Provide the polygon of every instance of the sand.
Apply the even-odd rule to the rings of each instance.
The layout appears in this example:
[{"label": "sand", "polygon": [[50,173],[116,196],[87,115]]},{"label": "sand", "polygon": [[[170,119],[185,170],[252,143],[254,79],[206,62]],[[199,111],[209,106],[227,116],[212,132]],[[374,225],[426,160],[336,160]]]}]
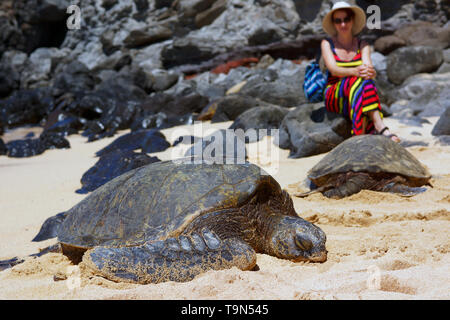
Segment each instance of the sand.
[{"label": "sand", "polygon": [[[262,254],[257,255],[259,271],[241,271],[236,268],[228,270],[207,272],[186,283],[169,282],[158,284],[140,285],[117,283],[88,274],[59,253],[51,253],[38,258],[27,258],[24,263],[0,272],[0,299],[450,299],[450,291],[450,146],[440,146],[430,132],[437,118],[431,118],[421,127],[410,127],[388,117],[385,122],[403,139],[429,142],[429,147],[415,146],[407,148],[431,171],[433,187],[422,194],[410,198],[370,191],[362,191],[346,199],[330,200],[318,193],[302,199],[293,197],[297,214],[322,228],[327,235],[328,260],[323,263],[295,263]],[[86,196],[74,192],[81,187],[80,178],[97,160],[95,153],[119,136],[89,143],[80,135],[68,136],[72,148],[65,150],[50,150],[36,157],[19,159],[0,157],[0,260],[17,256],[24,257],[57,242],[54,238],[40,243],[31,242],[45,219],[70,208]],[[269,137],[251,148],[250,161],[260,165],[273,175],[288,192],[306,191],[304,180],[308,170],[325,155],[321,155],[299,159],[288,159],[289,151],[276,148]],[[193,128],[206,135],[216,128],[227,128],[232,122],[215,124],[205,123],[162,130],[171,143],[180,135],[193,133]],[[183,155],[185,146],[180,145],[164,152],[152,154],[163,160]],[[6,133],[3,137],[5,141],[25,136],[29,131],[39,132],[40,128],[22,128]]]}]

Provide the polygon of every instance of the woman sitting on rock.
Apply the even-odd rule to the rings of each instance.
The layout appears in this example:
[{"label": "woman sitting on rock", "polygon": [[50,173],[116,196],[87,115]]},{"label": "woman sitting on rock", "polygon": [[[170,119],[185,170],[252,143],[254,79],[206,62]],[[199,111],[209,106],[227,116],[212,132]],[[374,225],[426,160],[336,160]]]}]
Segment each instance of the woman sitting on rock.
[{"label": "woman sitting on rock", "polygon": [[397,135],[391,133],[382,120],[381,106],[373,78],[377,76],[372,64],[370,53],[370,48],[366,42],[359,39],[355,36],[362,31],[366,22],[365,12],[357,6],[352,6],[345,2],[337,2],[323,20],[323,29],[331,38],[324,39],[321,44],[322,57],[329,73],[327,85],[324,92],[325,105],[328,111],[340,113],[352,120],[352,134],[357,135],[369,133],[385,135],[396,142],[401,142]]}]

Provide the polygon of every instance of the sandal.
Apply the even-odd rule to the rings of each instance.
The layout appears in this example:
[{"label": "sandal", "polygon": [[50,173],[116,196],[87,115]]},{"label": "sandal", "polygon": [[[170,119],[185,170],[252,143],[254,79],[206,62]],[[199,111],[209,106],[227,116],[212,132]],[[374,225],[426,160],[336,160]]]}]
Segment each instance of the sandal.
[{"label": "sandal", "polygon": [[[379,135],[383,135],[389,138],[395,142],[400,142],[400,140],[398,136],[395,134],[384,135],[383,133],[387,130],[389,130],[389,129],[386,125],[382,130],[378,132],[378,131],[375,130],[376,134]],[[391,138],[396,137],[399,141],[395,141],[395,140]]]}]

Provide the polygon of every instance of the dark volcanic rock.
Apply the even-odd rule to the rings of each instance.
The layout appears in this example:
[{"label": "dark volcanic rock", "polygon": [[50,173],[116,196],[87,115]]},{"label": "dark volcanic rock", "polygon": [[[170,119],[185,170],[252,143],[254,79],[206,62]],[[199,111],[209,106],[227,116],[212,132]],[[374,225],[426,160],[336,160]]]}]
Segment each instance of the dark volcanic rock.
[{"label": "dark volcanic rock", "polygon": [[192,157],[192,156],[203,159],[212,163],[224,163],[226,158],[228,163],[236,163],[234,164],[244,163],[247,158],[247,152],[245,144],[246,137],[243,132],[236,131],[229,129],[223,129],[217,131],[210,135],[203,138],[194,144],[191,148],[186,151],[185,156],[188,157]]},{"label": "dark volcanic rock", "polygon": [[142,152],[149,153],[158,152],[163,151],[170,147],[170,143],[166,140],[164,135],[157,130],[151,129],[147,130],[142,130],[129,133],[124,135],[120,137],[115,140],[110,144],[96,153],[97,156],[102,156],[112,151],[118,150],[127,151],[133,150],[142,149]]},{"label": "dark volcanic rock", "polygon": [[154,5],[155,9],[160,9],[166,7],[170,7],[173,3],[176,0],[154,0],[155,4]]},{"label": "dark volcanic rock", "polygon": [[182,38],[178,38],[173,42],[172,46],[163,48],[161,55],[163,66],[167,69],[177,66],[187,64],[196,64],[212,59],[216,54],[213,50],[213,48],[204,48],[195,43],[194,40]]},{"label": "dark volcanic rock", "polygon": [[[174,37],[173,42],[168,44],[162,51],[161,56],[164,68],[187,66],[194,66],[212,59],[219,55],[237,51],[249,53],[247,48],[263,42],[263,46],[278,40],[293,40],[298,30],[300,19],[291,1],[276,0],[268,1],[224,1],[220,0],[194,1],[187,0],[178,2],[178,11],[182,25],[178,27],[186,31],[178,37]],[[228,61],[243,58],[242,56],[225,60]],[[302,54],[302,49],[295,53],[297,57]],[[192,30],[200,26],[200,29]]]},{"label": "dark volcanic rock", "polygon": [[302,89],[301,88],[301,84],[303,83],[306,64],[298,65],[287,60],[279,59],[268,68],[262,71],[259,77],[256,76],[249,80],[241,89],[240,94],[251,96],[260,99],[269,103],[284,107],[293,107],[307,102]]},{"label": "dark volcanic rock", "polygon": [[20,76],[19,73],[10,66],[1,65],[0,68],[0,98],[2,98],[6,97],[13,92],[13,91],[18,89],[19,87]]},{"label": "dark volcanic rock", "polygon": [[146,46],[151,44],[157,42],[170,38],[173,34],[172,30],[167,27],[160,25],[152,25],[145,28],[132,30],[129,34],[124,40],[124,44],[129,48],[133,48],[141,46]]},{"label": "dark volcanic rock", "polygon": [[293,0],[296,10],[301,19],[311,22],[314,20],[319,13],[320,9],[321,9],[322,1],[312,0]]},{"label": "dark volcanic rock", "polygon": [[146,154],[141,152],[137,153],[131,150],[124,150],[116,149],[101,156],[97,163],[87,171],[83,175],[81,179],[82,188],[76,190],[77,193],[84,194],[93,191],[107,182],[124,173],[136,168],[155,162],[160,161],[157,157],[151,157]]},{"label": "dark volcanic rock", "polygon": [[415,21],[402,27],[395,32],[395,36],[404,40],[408,46],[428,46],[437,47],[443,49],[450,45],[450,28],[442,28],[427,21]]},{"label": "dark volcanic rock", "polygon": [[381,53],[386,55],[397,49],[401,47],[406,46],[406,41],[394,35],[390,35],[382,37],[381,37],[376,40],[374,44],[374,47],[376,51],[381,52]]},{"label": "dark volcanic rock", "polygon": [[252,34],[248,37],[248,42],[250,46],[254,46],[267,44],[279,41],[283,38],[280,32],[278,32],[279,28],[274,24],[268,21],[262,20],[258,21],[258,25],[254,27]]},{"label": "dark volcanic rock", "polygon": [[255,107],[250,109],[239,115],[230,127],[230,129],[235,129],[240,128],[245,130],[250,129],[274,129],[279,128],[280,124],[284,117],[289,111],[285,108],[277,106],[264,106],[262,107]]},{"label": "dark volcanic rock", "polygon": [[11,127],[9,128],[30,124],[37,124],[54,109],[54,101],[49,88],[37,88],[39,89],[21,90],[17,91],[7,99],[0,101],[0,122],[6,127]]},{"label": "dark volcanic rock", "polygon": [[287,114],[281,124],[279,140],[278,144],[280,148],[291,150],[289,157],[294,158],[305,157],[324,153],[329,151],[350,136],[351,128],[351,123],[339,114],[327,112],[322,103],[316,104],[306,104],[298,107]]},{"label": "dark volcanic rock", "polygon": [[[261,139],[266,135],[271,133],[271,129],[278,129],[280,126],[282,121],[286,115],[290,111],[285,108],[280,107],[276,106],[267,106],[265,107],[256,107],[248,110],[237,117],[237,118],[230,127],[230,129],[241,129],[245,131],[251,129],[255,129],[255,132],[257,140]],[[255,141],[250,140],[251,143]]]},{"label": "dark volcanic rock", "polygon": [[450,93],[449,89],[450,85],[448,83],[446,87],[434,87],[420,96],[411,100],[408,106],[413,112],[415,114],[417,114],[423,117],[440,116],[446,109],[450,107]]},{"label": "dark volcanic rock", "polygon": [[23,139],[10,141],[6,145],[7,152],[7,156],[12,157],[29,157],[41,154],[47,149],[51,149],[58,148],[56,149],[70,148],[70,142],[62,136],[56,133],[47,133],[43,132],[38,138],[34,139]]},{"label": "dark volcanic rock", "polygon": [[7,148],[3,140],[0,137],[0,155],[6,155],[7,153]]},{"label": "dark volcanic rock", "polygon": [[19,140],[15,140],[11,141],[6,144],[7,152],[7,156],[12,157],[29,157],[41,154],[45,151],[45,146],[41,143],[40,139],[21,139]]},{"label": "dark volcanic rock", "polygon": [[201,111],[209,102],[208,98],[188,88],[187,88],[181,92],[161,92],[155,93],[144,101],[139,107],[138,113],[134,117],[133,121],[130,127],[133,130],[152,128],[156,128],[160,129],[185,124],[191,124],[194,118],[193,114]]},{"label": "dark volcanic rock", "polygon": [[70,144],[68,140],[64,138],[61,134],[54,132],[45,132],[45,131],[40,134],[39,138],[41,142],[45,147],[45,149],[61,149],[70,148]]},{"label": "dark volcanic rock", "polygon": [[155,114],[159,112],[163,112],[169,116],[180,116],[192,113],[198,113],[209,103],[209,99],[194,91],[189,88],[180,93],[156,93],[146,100],[142,105],[142,110],[147,114]]},{"label": "dark volcanic rock", "polygon": [[133,132],[138,130],[155,128],[156,129],[162,129],[180,125],[192,124],[194,120],[194,114],[188,114],[181,116],[168,116],[163,112],[159,112],[156,114],[152,114],[145,116],[146,115],[140,116],[136,116],[133,122],[130,127]]},{"label": "dark volcanic rock", "polygon": [[80,95],[80,97],[66,108],[67,112],[88,120],[83,135],[87,137],[90,142],[105,137],[113,136],[117,131],[129,128],[133,121],[142,101],[147,98],[147,94],[140,88],[134,85],[130,79],[120,77],[115,79],[108,79],[97,86],[96,90],[84,95]]},{"label": "dark volcanic rock", "polygon": [[[418,74],[411,77],[404,81],[402,85],[395,88],[387,92],[388,94],[389,100],[393,103],[399,100],[407,100],[420,99],[423,95],[431,104],[432,102],[433,94],[441,92],[448,92],[450,87],[450,79],[449,74],[433,74]],[[419,112],[423,110],[420,108]],[[446,108],[442,109],[442,111]]]},{"label": "dark volcanic rock", "polygon": [[82,64],[76,61],[74,61],[64,65],[62,65],[56,69],[53,78],[53,89],[55,94],[58,95],[63,94],[67,92],[86,92],[91,91],[94,87],[95,83],[92,75],[89,74],[89,70]]},{"label": "dark volcanic rock", "polygon": [[58,121],[51,125],[47,127],[44,131],[47,132],[53,132],[58,133],[64,136],[70,135],[73,134],[77,134],[80,129],[81,129],[83,125],[83,121],[80,118],[72,116],[66,116],[62,113]]},{"label": "dark volcanic rock", "polygon": [[[234,120],[241,114],[250,109],[256,107],[262,106],[266,106],[271,105],[256,98],[244,95],[238,94],[232,94],[220,98],[215,101],[213,101],[211,105],[207,106],[208,109],[215,109],[215,111],[209,111],[214,115],[210,118],[212,123]],[[206,113],[207,110],[203,110],[202,113]]]},{"label": "dark volcanic rock", "polygon": [[77,100],[71,103],[66,109],[69,112],[84,119],[89,120],[95,120],[100,119],[105,109],[107,109],[109,103],[113,103],[113,99],[106,95],[102,95],[95,93],[88,93],[84,95],[80,95]]},{"label": "dark volcanic rock", "polygon": [[135,80],[135,84],[139,86],[144,89],[147,93],[163,91],[168,89],[174,85],[177,81],[180,75],[177,73],[160,69],[155,69],[141,68],[137,70]]},{"label": "dark volcanic rock", "polygon": [[404,80],[413,75],[419,73],[436,71],[443,61],[443,54],[442,49],[434,47],[424,46],[412,46],[410,47],[405,47],[397,49],[390,54],[387,59],[387,74],[390,81],[396,84],[401,84]]},{"label": "dark volcanic rock", "polygon": [[394,2],[387,2],[383,0],[356,0],[356,4],[366,11],[367,8],[372,5],[377,5],[380,9],[381,17],[382,21],[390,18],[399,12],[399,11],[403,5],[412,2],[409,0],[398,0]]},{"label": "dark volcanic rock", "polygon": [[66,19],[66,12],[67,8],[70,4],[70,0],[42,0],[37,2],[39,3],[37,13],[42,21],[58,21]]},{"label": "dark volcanic rock", "polygon": [[418,116],[423,117],[440,116],[446,109],[450,107],[450,85],[449,78],[450,74],[436,74],[418,74],[407,79],[401,86],[396,88],[389,93],[390,99],[395,101],[390,108],[394,116],[400,119],[407,119]]},{"label": "dark volcanic rock", "polygon": [[[18,81],[20,78],[20,73],[25,69],[27,60],[28,60],[28,56],[26,53],[16,50],[9,50],[5,52],[4,52],[0,59],[0,65],[3,67],[12,69],[11,71],[18,74]],[[10,77],[12,76],[15,77],[16,75],[11,74]]]},{"label": "dark volcanic rock", "polygon": [[450,135],[450,107],[448,107],[443,114],[442,114],[437,122],[433,128],[431,133],[435,136]]},{"label": "dark volcanic rock", "polygon": [[71,2],[67,0],[4,0],[0,2],[0,12],[2,12],[0,19],[0,54],[9,49],[15,49],[23,51],[29,54],[37,48],[44,47],[59,47],[67,34],[66,19],[67,16],[66,11]]},{"label": "dark volcanic rock", "polygon": [[201,28],[202,27],[210,24],[219,16],[226,10],[227,1],[225,0],[219,0],[214,3],[211,7],[204,11],[199,13],[195,16],[195,24],[197,28]]}]

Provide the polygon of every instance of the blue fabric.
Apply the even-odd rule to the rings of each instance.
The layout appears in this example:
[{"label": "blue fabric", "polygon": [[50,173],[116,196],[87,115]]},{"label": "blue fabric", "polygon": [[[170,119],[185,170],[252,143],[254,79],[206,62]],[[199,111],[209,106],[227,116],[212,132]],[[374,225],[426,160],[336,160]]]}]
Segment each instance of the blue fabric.
[{"label": "blue fabric", "polygon": [[308,65],[305,72],[305,76],[303,86],[304,92],[307,99],[311,102],[320,102],[324,100],[323,95],[327,83],[327,79],[321,71],[319,65],[316,61],[314,61]]}]

